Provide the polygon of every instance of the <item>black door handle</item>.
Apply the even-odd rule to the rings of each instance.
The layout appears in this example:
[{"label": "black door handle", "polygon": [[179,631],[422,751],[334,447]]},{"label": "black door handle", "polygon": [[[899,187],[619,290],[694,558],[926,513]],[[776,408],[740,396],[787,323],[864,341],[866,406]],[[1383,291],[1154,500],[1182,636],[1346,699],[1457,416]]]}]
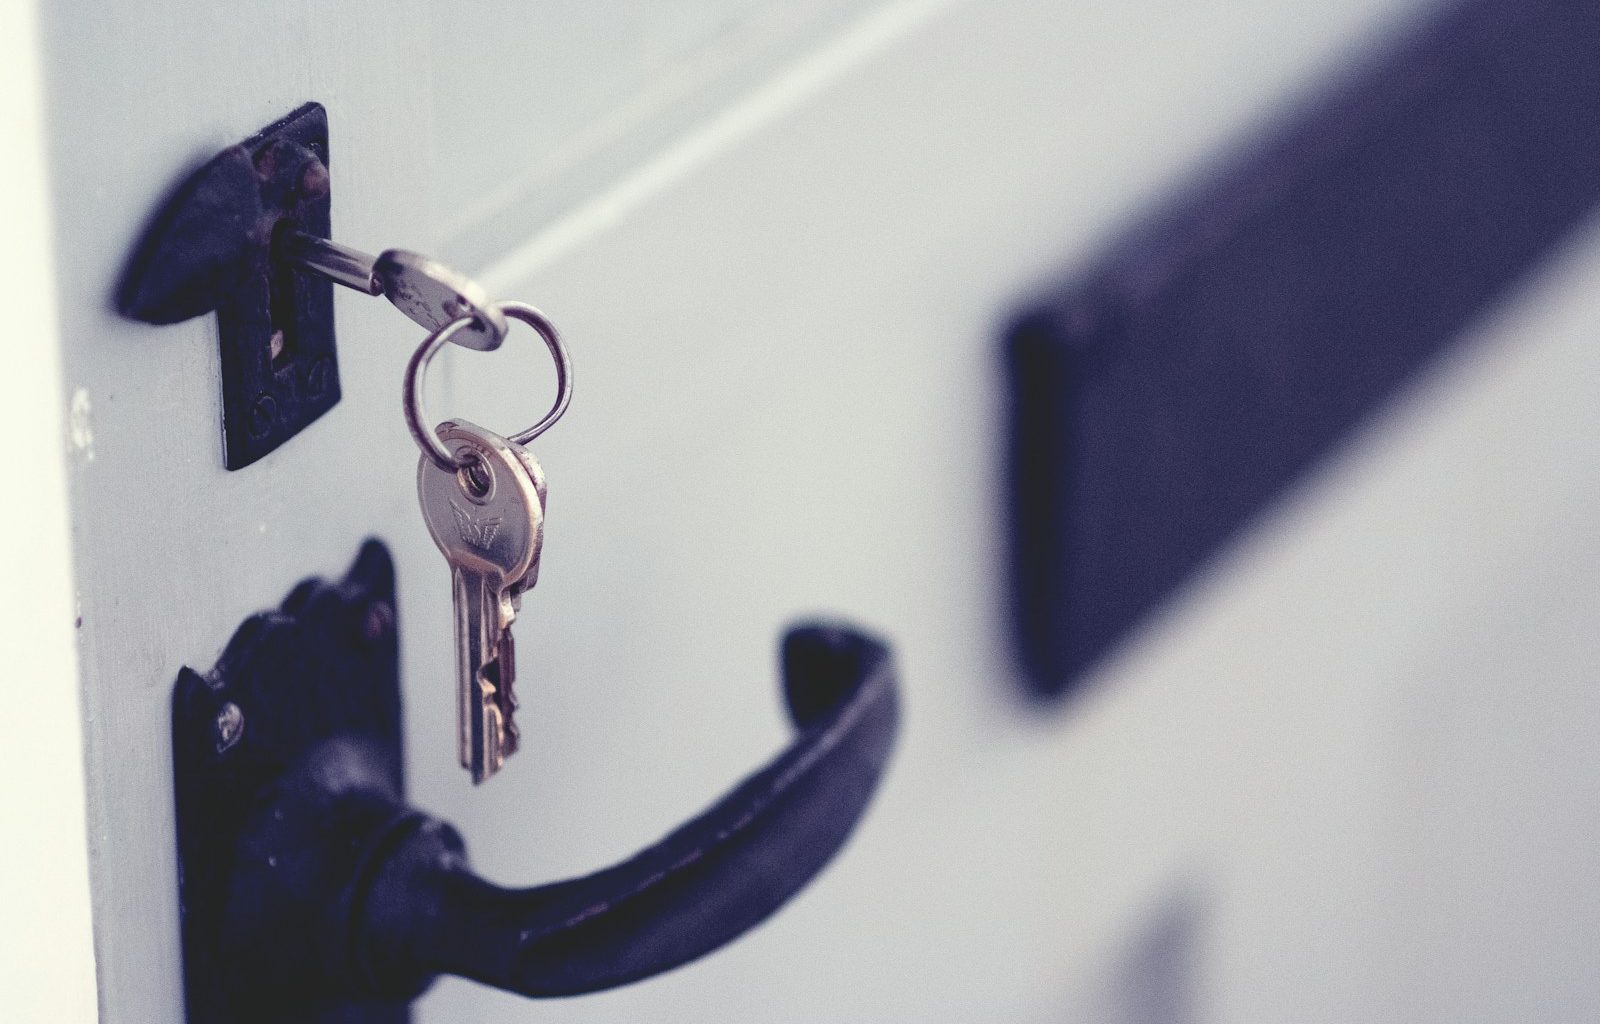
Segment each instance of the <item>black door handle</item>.
[{"label": "black door handle", "polygon": [[564,996],[599,990],[646,978],[717,949],[764,919],[809,882],[843,844],[869,801],[888,757],[896,726],[896,697],[889,658],[881,645],[845,628],[813,626],[790,631],[783,644],[788,707],[798,732],[792,746],[689,823],[623,863],[588,876],[517,891],[497,888],[466,869],[460,838],[450,826],[419,814],[397,825],[395,851],[373,875],[356,928],[363,968],[379,979],[394,973],[401,984],[418,976],[449,972],[530,996]]},{"label": "black door handle", "polygon": [[880,780],[898,728],[898,697],[892,660],[884,644],[843,625],[815,624],[792,629],[782,643],[787,709],[798,733],[790,747],[693,820],[628,860],[585,877],[513,891],[494,886],[468,870],[462,839],[450,825],[405,805],[400,784],[397,703],[371,714],[366,701],[396,691],[392,572],[386,552],[374,542],[342,584],[307,581],[278,611],[247,620],[209,677],[185,669],[174,696],[186,970],[191,1021],[400,1021],[406,1003],[441,973],[456,974],[533,997],[563,996],[605,989],[649,977],[711,952],[762,921],[813,879],[850,836]]}]

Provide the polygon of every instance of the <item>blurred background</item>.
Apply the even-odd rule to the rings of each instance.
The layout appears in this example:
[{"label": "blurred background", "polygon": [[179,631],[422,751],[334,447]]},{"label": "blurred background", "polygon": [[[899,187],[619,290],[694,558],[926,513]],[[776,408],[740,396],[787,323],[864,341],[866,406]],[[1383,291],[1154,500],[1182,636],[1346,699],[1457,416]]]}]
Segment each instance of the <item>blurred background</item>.
[{"label": "blurred background", "polygon": [[[63,855],[33,919],[58,922],[63,899],[91,900],[98,1014],[106,1024],[182,1019],[167,700],[180,666],[209,666],[239,621],[306,576],[340,573],[366,535],[388,541],[399,562],[407,763],[413,801],[456,822],[480,872],[510,885],[582,873],[652,841],[785,743],[774,646],[784,624],[819,611],[867,625],[894,644],[905,684],[906,730],[882,791],[847,850],[793,905],[731,948],[656,980],[576,1001],[537,1003],[448,979],[419,1000],[418,1021],[946,1022],[1577,1021],[1600,1016],[1600,757],[1600,582],[1600,225],[1600,9],[1579,0],[1219,0],[1038,3],[1024,0],[703,0],[685,4],[283,3],[260,9],[148,0],[108,10],[78,1],[31,7],[9,38],[34,176],[11,194],[51,303],[17,379],[17,408],[51,467],[28,517],[57,525],[60,553],[12,541],[13,573],[44,573],[76,626],[48,658],[9,632],[60,684],[42,694],[69,742],[20,724],[0,765],[19,779],[53,757],[50,787],[16,789],[54,814]],[[415,453],[394,399],[417,332],[382,304],[337,296],[342,404],[258,466],[222,469],[213,318],[157,329],[117,318],[108,295],[152,208],[184,172],[310,98],[329,109],[334,238],[370,251],[398,245],[441,256],[501,297],[539,304],[569,338],[578,383],[570,414],[534,446],[551,487],[542,574],[517,623],[524,750],[478,790],[455,765],[448,576],[414,507]],[[552,384],[533,344],[444,359],[431,407],[504,429],[529,420]],[[46,1020],[86,984],[79,974],[34,995]]]}]

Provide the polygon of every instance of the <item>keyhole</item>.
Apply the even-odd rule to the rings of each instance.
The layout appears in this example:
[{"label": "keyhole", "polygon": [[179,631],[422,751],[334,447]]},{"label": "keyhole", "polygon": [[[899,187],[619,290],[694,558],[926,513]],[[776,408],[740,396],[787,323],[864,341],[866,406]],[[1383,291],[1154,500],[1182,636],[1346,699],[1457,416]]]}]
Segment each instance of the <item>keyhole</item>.
[{"label": "keyhole", "polygon": [[[296,271],[287,261],[273,259],[269,261],[266,279],[268,294],[267,309],[272,330],[269,341],[269,365],[274,372],[283,371],[293,360],[296,347]],[[294,229],[292,225],[286,219],[278,224],[275,233]]]}]

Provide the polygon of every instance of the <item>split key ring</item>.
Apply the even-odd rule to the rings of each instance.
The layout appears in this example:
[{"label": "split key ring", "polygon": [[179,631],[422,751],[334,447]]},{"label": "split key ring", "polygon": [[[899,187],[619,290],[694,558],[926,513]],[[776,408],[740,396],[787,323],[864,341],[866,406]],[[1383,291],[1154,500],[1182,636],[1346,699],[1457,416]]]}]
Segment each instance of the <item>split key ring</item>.
[{"label": "split key ring", "polygon": [[[478,316],[470,313],[452,320],[428,336],[411,356],[406,368],[403,387],[403,406],[407,427],[424,455],[441,470],[452,473],[467,468],[475,460],[459,458],[444,447],[433,430],[426,427],[423,392],[425,373],[434,356],[460,332],[475,326]],[[548,429],[564,414],[570,402],[572,389],[572,370],[567,352],[556,328],[540,310],[526,303],[508,301],[494,304],[494,308],[508,317],[531,326],[543,340],[554,362],[557,379],[557,397],[551,409],[534,425],[506,439],[517,445],[526,445]]]}]

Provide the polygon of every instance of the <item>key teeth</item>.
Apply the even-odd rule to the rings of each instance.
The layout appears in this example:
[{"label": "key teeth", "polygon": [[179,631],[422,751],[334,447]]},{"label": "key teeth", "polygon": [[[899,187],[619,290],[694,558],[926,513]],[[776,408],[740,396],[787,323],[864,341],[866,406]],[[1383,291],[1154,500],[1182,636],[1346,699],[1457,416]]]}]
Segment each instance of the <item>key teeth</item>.
[{"label": "key teeth", "polygon": [[520,739],[520,733],[512,714],[515,709],[515,700],[510,701],[509,706],[496,695],[495,704],[492,711],[498,726],[495,735],[496,756],[493,763],[497,769],[503,761],[517,751]]},{"label": "key teeth", "polygon": [[519,746],[520,734],[513,716],[519,705],[514,691],[515,675],[515,647],[512,632],[507,628],[502,635],[500,643],[500,655],[496,662],[499,672],[498,684],[493,698],[499,712],[501,729],[500,736],[500,745],[503,757],[508,757],[516,752]]},{"label": "key teeth", "polygon": [[[509,756],[518,750],[520,743],[520,731],[510,712],[502,710],[501,719],[501,748],[503,756]],[[514,701],[511,710],[515,709]]]},{"label": "key teeth", "polygon": [[520,735],[512,716],[518,704],[511,687],[514,681],[514,652],[511,647],[511,636],[508,629],[502,636],[497,657],[485,664],[478,678],[480,726],[482,730],[482,763],[472,766],[475,783],[481,782],[496,773],[503,765],[505,758],[516,752]]}]

